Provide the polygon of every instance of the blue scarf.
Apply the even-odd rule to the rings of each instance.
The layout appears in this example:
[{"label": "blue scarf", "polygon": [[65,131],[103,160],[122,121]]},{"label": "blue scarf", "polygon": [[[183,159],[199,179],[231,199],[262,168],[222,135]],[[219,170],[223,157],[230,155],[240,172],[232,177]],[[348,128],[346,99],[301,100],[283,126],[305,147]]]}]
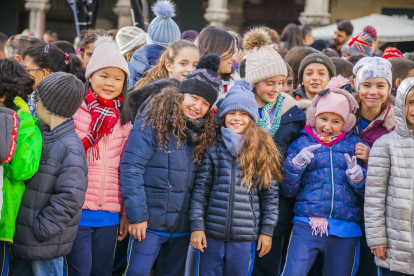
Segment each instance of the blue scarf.
[{"label": "blue scarf", "polygon": [[222,127],[221,128],[221,132],[226,148],[229,150],[233,157],[237,157],[240,153],[244,145],[243,135],[235,133],[234,131],[224,126]]}]

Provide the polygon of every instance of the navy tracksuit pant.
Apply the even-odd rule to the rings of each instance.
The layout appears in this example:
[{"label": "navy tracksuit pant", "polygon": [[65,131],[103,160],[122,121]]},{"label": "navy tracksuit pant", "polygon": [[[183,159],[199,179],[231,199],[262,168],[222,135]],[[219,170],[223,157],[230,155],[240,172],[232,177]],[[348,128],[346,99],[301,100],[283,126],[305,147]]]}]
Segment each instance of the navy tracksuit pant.
[{"label": "navy tracksuit pant", "polygon": [[[140,242],[131,236],[129,243],[128,250],[127,268],[124,275],[129,276],[148,276],[155,261],[158,257],[156,276],[183,276],[184,274],[188,246],[190,239],[190,235],[178,237],[167,237],[146,231],[146,238]],[[160,252],[161,247],[163,252],[161,253]],[[159,252],[162,256],[158,256]]]},{"label": "navy tracksuit pant", "polygon": [[65,274],[72,276],[111,276],[112,272],[114,252],[118,234],[118,225],[113,226],[99,227],[85,227],[79,226],[77,235],[70,253],[66,257],[64,264],[65,268]]},{"label": "navy tracksuit pant", "polygon": [[290,241],[284,269],[281,276],[306,276],[314,263],[318,253],[323,253],[323,275],[328,276],[346,276],[355,275],[358,265],[359,256],[358,237],[352,238],[342,238],[332,235],[328,236],[312,235],[312,230],[308,223],[300,221],[295,221]]},{"label": "navy tracksuit pant", "polygon": [[197,250],[196,261],[196,276],[215,276],[219,275],[226,276],[231,276],[235,275],[240,276],[247,276],[251,274],[253,268],[256,246],[256,242],[227,242],[208,237],[207,240],[207,248],[204,249],[204,253]]}]

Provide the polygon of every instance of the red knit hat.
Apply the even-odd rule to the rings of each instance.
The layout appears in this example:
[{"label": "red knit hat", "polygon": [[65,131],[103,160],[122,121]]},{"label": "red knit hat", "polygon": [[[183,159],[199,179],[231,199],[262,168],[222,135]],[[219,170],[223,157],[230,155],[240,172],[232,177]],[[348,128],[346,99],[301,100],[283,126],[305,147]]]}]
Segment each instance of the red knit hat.
[{"label": "red knit hat", "polygon": [[402,58],[404,57],[401,52],[401,51],[396,48],[392,47],[387,47],[384,52],[382,57],[386,59],[397,57],[395,58]]}]

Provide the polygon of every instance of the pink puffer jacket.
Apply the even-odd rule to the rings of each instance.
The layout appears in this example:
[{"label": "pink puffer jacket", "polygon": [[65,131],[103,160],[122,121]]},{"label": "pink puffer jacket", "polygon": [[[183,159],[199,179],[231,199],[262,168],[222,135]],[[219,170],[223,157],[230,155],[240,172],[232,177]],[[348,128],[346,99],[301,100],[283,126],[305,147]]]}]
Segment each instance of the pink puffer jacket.
[{"label": "pink puffer jacket", "polygon": [[[86,193],[86,197],[83,209],[96,210],[101,210],[113,212],[123,212],[123,200],[120,188],[119,173],[119,166],[126,141],[132,128],[132,124],[128,123],[122,126],[119,118],[111,135],[103,137],[98,143],[100,159],[96,160],[92,160],[92,156],[87,155],[88,167],[88,187]],[[75,128],[77,133],[82,140],[89,132],[89,127],[91,120],[91,116],[84,102],[73,117],[75,124]]]}]

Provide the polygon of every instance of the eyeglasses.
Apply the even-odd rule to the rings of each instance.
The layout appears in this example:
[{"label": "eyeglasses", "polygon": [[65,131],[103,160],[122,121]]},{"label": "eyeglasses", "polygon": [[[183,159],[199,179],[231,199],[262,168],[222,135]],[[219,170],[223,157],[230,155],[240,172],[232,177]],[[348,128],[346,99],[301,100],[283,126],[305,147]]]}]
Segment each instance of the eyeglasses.
[{"label": "eyeglasses", "polygon": [[41,68],[33,68],[35,69],[29,68],[29,67],[25,65],[24,67],[27,72],[30,73],[31,71],[35,71],[44,70]]}]

